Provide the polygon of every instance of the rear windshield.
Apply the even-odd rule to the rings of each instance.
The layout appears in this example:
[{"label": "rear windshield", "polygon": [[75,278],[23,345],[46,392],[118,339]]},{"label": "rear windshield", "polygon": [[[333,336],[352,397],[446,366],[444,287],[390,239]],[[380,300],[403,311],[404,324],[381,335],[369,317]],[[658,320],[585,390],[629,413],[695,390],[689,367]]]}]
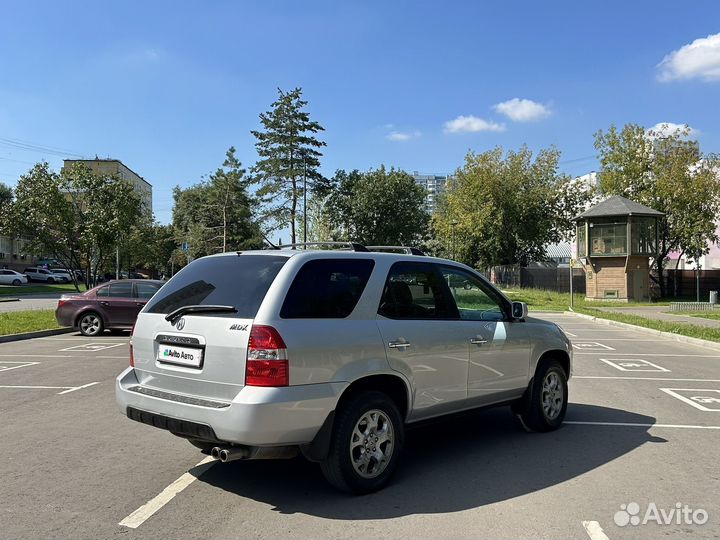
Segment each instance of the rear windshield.
[{"label": "rear windshield", "polygon": [[147,305],[145,312],[167,314],[181,307],[192,305],[231,305],[237,309],[237,313],[216,314],[218,316],[244,318],[254,318],[271,284],[286,261],[286,257],[266,255],[243,255],[239,256],[207,257],[196,260],[182,270],[160,289]]}]

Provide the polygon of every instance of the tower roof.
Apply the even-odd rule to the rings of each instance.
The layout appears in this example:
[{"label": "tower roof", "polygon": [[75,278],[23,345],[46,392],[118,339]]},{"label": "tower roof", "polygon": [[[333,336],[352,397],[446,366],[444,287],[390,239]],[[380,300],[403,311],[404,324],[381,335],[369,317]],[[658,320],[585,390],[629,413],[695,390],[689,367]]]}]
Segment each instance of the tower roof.
[{"label": "tower roof", "polygon": [[631,200],[624,197],[615,195],[604,200],[577,216],[573,218],[574,221],[591,218],[618,216],[644,216],[659,217],[664,215],[664,213],[651,208]]}]

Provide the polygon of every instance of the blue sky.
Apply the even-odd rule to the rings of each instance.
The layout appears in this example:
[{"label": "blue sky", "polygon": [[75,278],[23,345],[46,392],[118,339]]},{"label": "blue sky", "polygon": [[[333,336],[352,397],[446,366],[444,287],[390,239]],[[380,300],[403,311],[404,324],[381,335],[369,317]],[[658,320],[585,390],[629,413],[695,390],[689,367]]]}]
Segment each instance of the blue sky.
[{"label": "blue sky", "polygon": [[[171,220],[171,187],[193,184],[219,165],[228,146],[233,145],[248,168],[257,160],[250,131],[258,128],[258,116],[276,98],[276,88],[303,87],[312,117],[324,125],[327,145],[321,171],[330,176],[336,168],[365,169],[383,164],[426,173],[448,173],[460,166],[467,150],[482,151],[500,145],[506,148],[557,146],[563,153],[562,169],[573,175],[596,169],[592,133],[613,123],[637,122],[649,127],[662,122],[686,123],[696,130],[704,152],[720,152],[720,2],[379,2],[306,1],[208,2],[0,2],[0,21],[0,138],[20,140],[77,154],[120,159],[154,185],[154,212],[162,223]],[[0,142],[0,181],[11,184],[33,163],[44,158],[59,169],[62,157],[42,151],[20,151]]]}]

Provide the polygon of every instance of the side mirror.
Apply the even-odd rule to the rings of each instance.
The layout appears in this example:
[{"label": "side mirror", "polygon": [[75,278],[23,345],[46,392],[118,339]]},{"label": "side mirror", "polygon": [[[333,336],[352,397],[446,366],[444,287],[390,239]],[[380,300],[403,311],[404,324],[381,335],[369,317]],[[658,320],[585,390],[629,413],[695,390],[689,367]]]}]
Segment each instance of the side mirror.
[{"label": "side mirror", "polygon": [[528,315],[528,305],[524,302],[512,302],[512,315],[514,319],[525,319]]}]

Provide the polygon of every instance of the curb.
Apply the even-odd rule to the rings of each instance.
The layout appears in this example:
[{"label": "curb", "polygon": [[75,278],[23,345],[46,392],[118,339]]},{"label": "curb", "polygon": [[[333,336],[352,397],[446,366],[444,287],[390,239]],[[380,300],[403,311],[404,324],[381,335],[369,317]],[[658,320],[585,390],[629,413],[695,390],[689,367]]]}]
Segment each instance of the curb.
[{"label": "curb", "polygon": [[627,323],[605,319],[572,311],[565,311],[564,314],[569,315],[573,315],[588,320],[611,326],[615,326],[645,333],[669,339],[680,342],[701,346],[715,350],[720,351],[720,342],[716,342],[677,334],[643,327]]},{"label": "curb", "polygon": [[20,299],[18,298],[1,298],[0,296],[0,303],[7,302],[13,302],[20,301]]},{"label": "curb", "polygon": [[0,343],[5,343],[25,340],[69,333],[73,331],[73,328],[61,328],[57,329],[45,330],[13,334],[0,336]]}]

